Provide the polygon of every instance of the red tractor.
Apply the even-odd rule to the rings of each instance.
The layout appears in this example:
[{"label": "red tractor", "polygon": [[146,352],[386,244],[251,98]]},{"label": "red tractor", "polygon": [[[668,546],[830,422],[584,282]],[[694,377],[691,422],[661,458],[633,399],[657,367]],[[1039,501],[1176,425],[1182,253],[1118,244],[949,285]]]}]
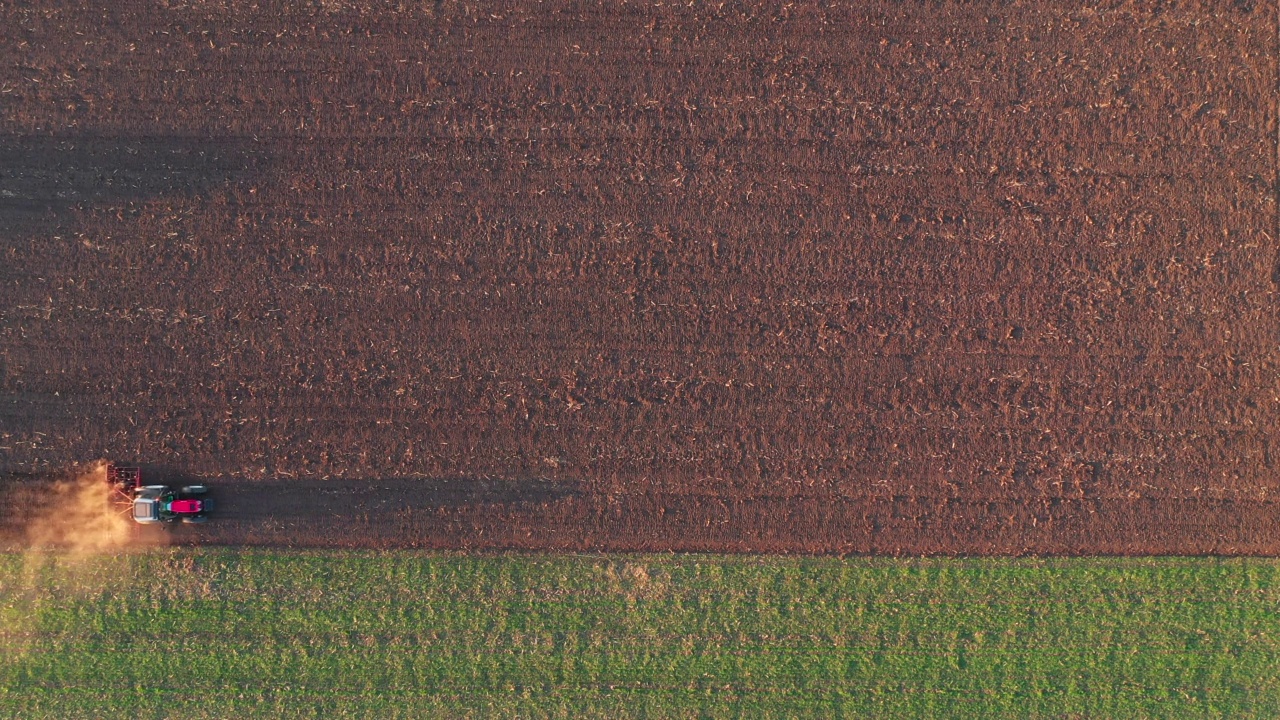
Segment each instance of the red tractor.
[{"label": "red tractor", "polygon": [[130,503],[132,519],[141,524],[170,523],[180,521],[186,523],[202,523],[208,520],[208,514],[213,508],[212,500],[208,496],[208,488],[203,485],[184,486],[177,490],[165,485],[143,485],[141,469],[136,467],[123,467],[107,464],[107,480],[115,489],[122,500]]}]

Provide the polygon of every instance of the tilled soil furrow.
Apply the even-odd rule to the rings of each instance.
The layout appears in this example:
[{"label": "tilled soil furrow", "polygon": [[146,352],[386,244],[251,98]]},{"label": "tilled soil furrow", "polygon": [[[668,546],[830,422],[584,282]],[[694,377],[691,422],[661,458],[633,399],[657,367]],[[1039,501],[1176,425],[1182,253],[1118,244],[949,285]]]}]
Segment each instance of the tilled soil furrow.
[{"label": "tilled soil furrow", "polygon": [[[358,2],[87,6],[45,0],[0,6],[0,472],[42,470],[101,457],[152,464],[157,476],[209,478],[227,498],[224,521],[174,535],[186,542],[505,548],[893,553],[1273,553],[1277,421],[1277,2],[1116,4],[1084,8],[997,2],[667,5],[496,2],[481,11],[451,2],[382,9]],[[323,494],[352,478],[419,478],[372,481],[360,513]]]}]

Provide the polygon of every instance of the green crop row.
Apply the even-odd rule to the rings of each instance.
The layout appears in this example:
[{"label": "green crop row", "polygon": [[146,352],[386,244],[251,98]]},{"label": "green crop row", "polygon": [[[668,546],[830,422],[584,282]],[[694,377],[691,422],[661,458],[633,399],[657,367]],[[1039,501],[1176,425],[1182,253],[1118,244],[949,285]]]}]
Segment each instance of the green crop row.
[{"label": "green crop row", "polygon": [[402,552],[336,553],[174,549],[79,559],[35,554],[0,554],[0,717],[44,718],[771,717],[1107,717],[1280,717],[1280,562],[1242,559],[864,559],[684,556],[463,556]]}]

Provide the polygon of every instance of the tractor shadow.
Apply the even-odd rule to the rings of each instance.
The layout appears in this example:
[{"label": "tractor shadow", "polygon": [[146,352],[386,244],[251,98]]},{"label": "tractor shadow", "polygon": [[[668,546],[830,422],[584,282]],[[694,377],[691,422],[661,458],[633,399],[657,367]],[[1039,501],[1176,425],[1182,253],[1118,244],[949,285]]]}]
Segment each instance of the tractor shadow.
[{"label": "tractor shadow", "polygon": [[374,480],[279,480],[209,483],[211,494],[218,503],[216,520],[248,521],[278,518],[322,518],[327,520],[362,519],[399,513],[415,513],[489,506],[523,506],[545,504],[582,493],[576,484],[539,479],[509,480],[385,478]]},{"label": "tractor shadow", "polygon": [[[400,542],[397,528],[417,528],[420,523],[461,514],[506,517],[542,513],[558,502],[584,494],[578,483],[542,479],[510,480],[384,478],[375,480],[273,480],[257,481],[209,480],[206,484],[215,507],[208,522],[200,525],[170,525],[165,529],[171,542],[182,544],[252,545],[315,547],[375,545],[390,546]],[[171,475],[152,474],[150,482],[167,476],[177,484],[195,484],[192,479],[177,471]]]},{"label": "tractor shadow", "polygon": [[259,145],[239,140],[194,140],[186,138],[107,136],[11,136],[0,138],[0,231],[6,234],[47,232],[74,210],[111,205],[132,214],[131,204],[165,196],[201,197],[218,187],[249,180],[262,174],[272,164],[268,152]]},{"label": "tractor shadow", "polygon": [[255,545],[318,547],[358,545],[376,540],[378,545],[394,544],[394,527],[414,527],[428,519],[471,514],[498,518],[541,513],[558,502],[584,496],[587,492],[580,482],[539,478],[508,480],[464,478],[383,478],[368,480],[269,479],[259,480],[218,479],[192,475],[177,467],[141,464],[143,484],[172,486],[205,485],[214,507],[208,522],[192,526],[177,523],[143,529],[168,542],[180,544]]}]

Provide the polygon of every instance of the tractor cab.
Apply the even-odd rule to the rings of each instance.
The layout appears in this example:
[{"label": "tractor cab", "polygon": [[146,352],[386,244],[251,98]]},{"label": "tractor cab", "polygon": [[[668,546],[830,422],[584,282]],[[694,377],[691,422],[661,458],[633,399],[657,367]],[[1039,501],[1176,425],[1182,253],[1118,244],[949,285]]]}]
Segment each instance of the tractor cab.
[{"label": "tractor cab", "polygon": [[136,495],[133,501],[133,519],[138,523],[146,524],[162,522],[167,511],[168,502],[164,495],[172,495],[172,491],[166,486],[144,486],[136,489]]}]

